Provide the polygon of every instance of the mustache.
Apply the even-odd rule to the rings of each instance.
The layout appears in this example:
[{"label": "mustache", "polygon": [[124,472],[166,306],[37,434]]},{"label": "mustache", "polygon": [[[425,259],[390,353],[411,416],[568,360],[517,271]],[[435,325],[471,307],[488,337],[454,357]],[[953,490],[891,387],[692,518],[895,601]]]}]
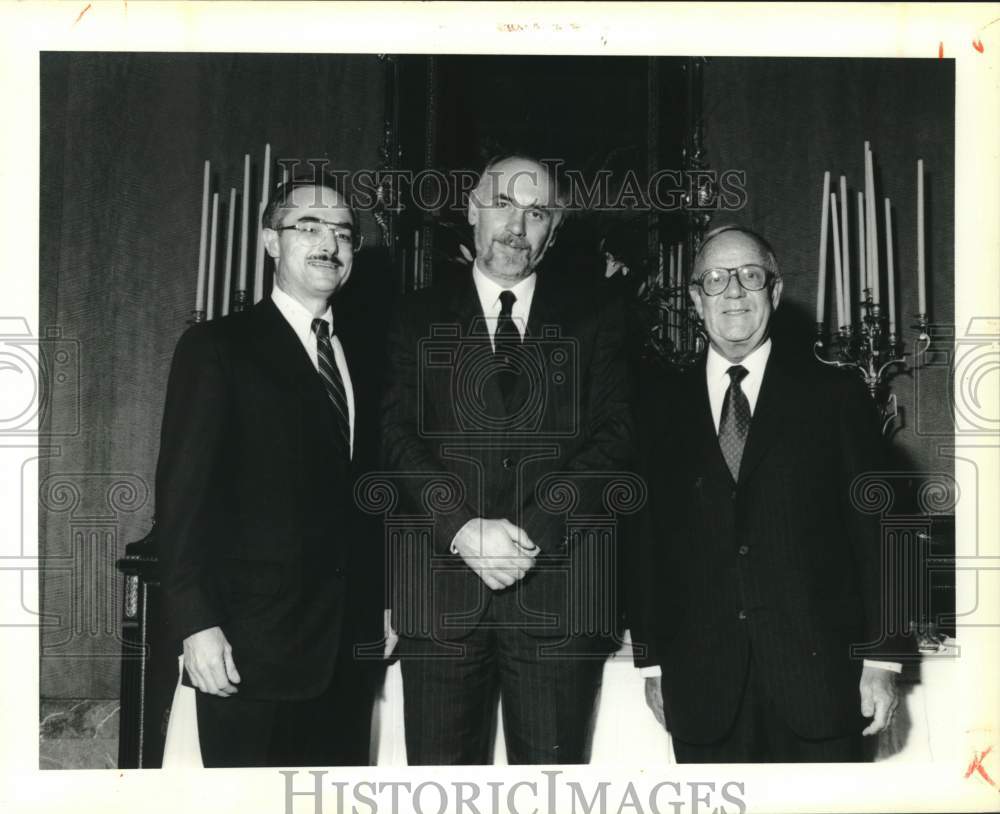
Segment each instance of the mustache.
[{"label": "mustache", "polygon": [[338,267],[343,267],[343,262],[337,257],[324,252],[318,253],[307,255],[307,261],[318,261],[332,264]]},{"label": "mustache", "polygon": [[505,233],[497,238],[498,241],[512,248],[525,250],[530,248],[530,245],[526,239],[517,236],[510,233]]}]

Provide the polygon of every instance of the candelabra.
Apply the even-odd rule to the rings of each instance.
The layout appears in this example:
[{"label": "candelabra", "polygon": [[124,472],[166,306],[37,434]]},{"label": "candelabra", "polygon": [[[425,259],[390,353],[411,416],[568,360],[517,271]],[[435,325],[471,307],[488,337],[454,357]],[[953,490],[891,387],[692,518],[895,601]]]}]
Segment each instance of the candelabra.
[{"label": "candelabra", "polygon": [[817,337],[813,346],[814,356],[822,363],[831,367],[853,369],[861,376],[880,411],[882,434],[887,435],[894,420],[900,417],[895,393],[886,393],[889,380],[899,372],[911,371],[919,366],[918,361],[929,348],[931,341],[928,332],[928,315],[920,312],[913,328],[918,331],[912,356],[914,364],[907,363],[908,353],[903,352],[903,344],[898,334],[883,329],[883,318],[880,305],[873,302],[870,288],[863,291],[864,299],[861,303],[861,323],[857,328],[851,325],[841,326],[830,343],[834,358],[826,358],[827,346],[824,340],[825,327],[822,322],[816,325]]}]

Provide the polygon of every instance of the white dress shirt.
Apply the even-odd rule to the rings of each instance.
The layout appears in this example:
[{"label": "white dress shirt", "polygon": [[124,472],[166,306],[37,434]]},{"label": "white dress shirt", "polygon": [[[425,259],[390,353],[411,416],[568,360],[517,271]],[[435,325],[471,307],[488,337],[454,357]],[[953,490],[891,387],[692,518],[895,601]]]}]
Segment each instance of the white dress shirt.
[{"label": "white dress shirt", "polygon": [[[721,355],[714,347],[710,345],[706,356],[706,380],[711,411],[715,428],[718,433],[725,396],[731,382],[728,371],[734,364]],[[747,373],[740,383],[741,388],[746,396],[749,403],[751,416],[753,416],[759,395],[764,373],[771,351],[771,341],[768,337],[762,344],[738,363],[746,369]],[[862,665],[890,670],[899,673],[902,667],[899,663],[876,661],[865,659]],[[640,668],[640,674],[644,677],[654,677],[662,675],[658,664]]]},{"label": "white dress shirt", "polygon": [[512,310],[512,319],[523,341],[538,276],[534,273],[507,289],[493,281],[483,273],[476,262],[473,266],[473,278],[477,294],[486,320],[491,342],[495,349],[494,337],[496,332],[501,306],[499,296],[505,290],[510,290],[516,297]]},{"label": "white dress shirt", "polygon": [[[276,282],[271,293],[273,302],[298,337],[317,372],[319,368],[316,336],[312,329],[313,314],[299,302],[281,289]],[[350,453],[353,458],[353,452],[355,417],[355,408],[353,388],[343,348],[333,329],[332,310],[329,306],[321,318],[328,323],[335,362],[342,378],[347,401],[350,436]]]}]

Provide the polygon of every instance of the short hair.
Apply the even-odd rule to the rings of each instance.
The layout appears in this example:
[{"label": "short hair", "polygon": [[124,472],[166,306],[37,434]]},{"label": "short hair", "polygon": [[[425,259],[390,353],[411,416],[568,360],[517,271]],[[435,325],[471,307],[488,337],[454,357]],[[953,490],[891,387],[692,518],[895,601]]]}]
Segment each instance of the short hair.
[{"label": "short hair", "polygon": [[560,161],[544,161],[524,152],[514,152],[494,155],[487,162],[472,193],[474,196],[481,188],[485,180],[489,177],[492,170],[500,163],[511,160],[519,160],[533,163],[542,168],[554,194],[554,208],[559,217],[557,225],[564,221],[569,211],[570,201],[565,179],[559,171]]},{"label": "short hair", "polygon": [[717,237],[723,234],[733,232],[743,234],[757,244],[763,253],[772,273],[776,279],[780,276],[780,270],[775,252],[767,240],[760,234],[748,228],[738,224],[728,224],[713,229],[706,233],[692,264],[691,279],[695,278],[695,269],[708,244]]},{"label": "short hair", "polygon": [[357,211],[353,207],[340,179],[325,170],[314,171],[312,174],[296,173],[288,180],[277,184],[270,195],[261,217],[262,228],[276,229],[281,226],[281,211],[290,208],[289,201],[295,189],[305,187],[324,187],[332,190],[340,196],[351,215],[356,244],[359,237],[359,224]]}]

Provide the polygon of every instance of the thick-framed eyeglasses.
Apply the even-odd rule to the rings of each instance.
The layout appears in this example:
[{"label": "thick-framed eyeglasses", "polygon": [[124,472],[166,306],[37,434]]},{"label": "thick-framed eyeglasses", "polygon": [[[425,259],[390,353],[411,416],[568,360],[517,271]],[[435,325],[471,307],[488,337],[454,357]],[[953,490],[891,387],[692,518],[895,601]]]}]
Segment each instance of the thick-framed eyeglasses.
[{"label": "thick-framed eyeglasses", "polygon": [[357,241],[352,230],[340,224],[313,219],[302,219],[293,224],[276,227],[276,232],[294,230],[299,238],[307,245],[317,245],[322,242],[328,233],[333,235],[339,249],[350,250],[356,250],[360,248],[363,241],[363,236],[359,235]]},{"label": "thick-framed eyeglasses", "polygon": [[770,271],[759,265],[753,263],[734,268],[711,268],[704,271],[699,279],[692,281],[701,287],[707,296],[716,296],[722,294],[729,286],[731,278],[735,275],[740,286],[747,291],[754,292],[764,289],[773,275]]}]

